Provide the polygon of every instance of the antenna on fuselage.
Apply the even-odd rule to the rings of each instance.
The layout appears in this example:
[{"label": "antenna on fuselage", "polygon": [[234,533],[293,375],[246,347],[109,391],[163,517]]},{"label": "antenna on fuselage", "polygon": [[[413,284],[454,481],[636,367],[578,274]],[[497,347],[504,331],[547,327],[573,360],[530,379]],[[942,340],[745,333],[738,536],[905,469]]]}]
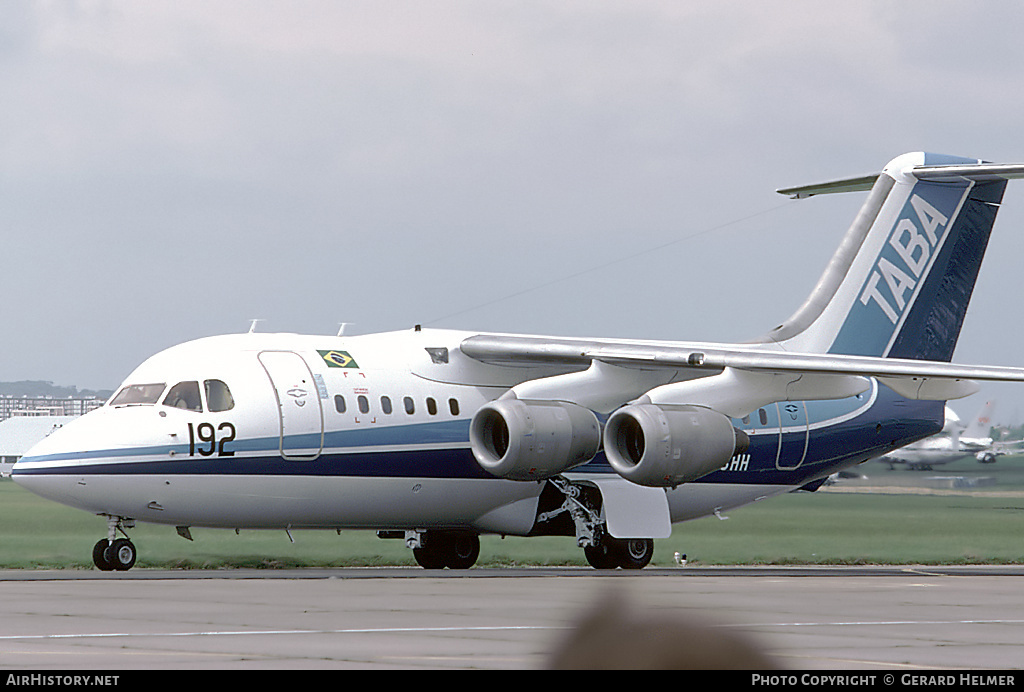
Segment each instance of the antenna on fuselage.
[{"label": "antenna on fuselage", "polygon": [[337,333],[337,336],[343,336],[347,326],[355,323],[342,322],[338,324],[340,325],[340,327]]},{"label": "antenna on fuselage", "polygon": [[264,321],[263,319],[255,318],[251,319],[251,323],[249,328],[248,333],[255,333],[257,323]]}]

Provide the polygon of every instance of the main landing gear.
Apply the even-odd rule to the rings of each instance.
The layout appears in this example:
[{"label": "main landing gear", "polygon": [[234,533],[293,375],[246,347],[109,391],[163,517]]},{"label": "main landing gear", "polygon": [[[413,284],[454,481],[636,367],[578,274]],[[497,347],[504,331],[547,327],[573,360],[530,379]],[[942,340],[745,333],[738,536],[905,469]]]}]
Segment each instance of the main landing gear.
[{"label": "main landing gear", "polygon": [[475,533],[467,531],[453,531],[429,530],[421,533],[415,532],[414,536],[407,536],[406,542],[413,550],[414,558],[419,565],[427,569],[467,569],[473,566],[479,556],[480,548],[479,536]]},{"label": "main landing gear", "polygon": [[[654,541],[650,538],[616,538],[607,533],[607,525],[602,515],[600,495],[595,487],[572,483],[560,476],[549,479],[549,485],[562,495],[562,504],[549,511],[543,512],[538,516],[538,524],[558,521],[568,515],[579,546],[583,548],[588,564],[597,569],[621,569],[639,570],[647,566],[653,557]],[[563,526],[562,531],[569,527]]]},{"label": "main landing gear", "polygon": [[[135,564],[137,555],[135,547],[123,529],[134,527],[134,520],[118,517],[108,516],[108,538],[102,539],[96,543],[93,549],[93,561],[97,568],[103,571],[127,571]],[[125,537],[117,538],[117,532],[121,533]]]}]

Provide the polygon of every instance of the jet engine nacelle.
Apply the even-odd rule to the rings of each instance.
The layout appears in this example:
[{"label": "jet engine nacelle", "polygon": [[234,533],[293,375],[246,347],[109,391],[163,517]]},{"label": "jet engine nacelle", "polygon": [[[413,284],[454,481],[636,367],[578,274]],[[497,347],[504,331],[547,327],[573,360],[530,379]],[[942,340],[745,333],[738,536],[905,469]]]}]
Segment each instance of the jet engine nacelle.
[{"label": "jet engine nacelle", "polygon": [[489,403],[480,408],[471,421],[470,440],[473,453],[480,466],[497,477],[515,480],[543,480],[587,462],[595,456],[601,441],[600,425],[594,412],[578,405],[552,401],[527,401],[515,399],[501,399]]},{"label": "jet engine nacelle", "polygon": [[651,404],[632,404],[616,410],[607,421],[604,433],[604,451],[611,466],[625,479],[648,487],[671,487],[697,479],[721,468],[736,454],[745,452],[750,443],[746,434],[735,429],[727,416],[707,408],[696,406],[662,406]]}]

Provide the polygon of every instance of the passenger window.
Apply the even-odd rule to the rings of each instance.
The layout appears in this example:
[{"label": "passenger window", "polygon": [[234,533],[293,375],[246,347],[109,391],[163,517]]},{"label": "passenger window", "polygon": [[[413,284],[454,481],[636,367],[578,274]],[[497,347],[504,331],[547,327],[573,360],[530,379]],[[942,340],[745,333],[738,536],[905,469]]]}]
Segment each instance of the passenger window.
[{"label": "passenger window", "polygon": [[198,381],[184,381],[173,386],[168,392],[162,403],[166,406],[186,410],[197,412],[202,412],[202,406]]},{"label": "passenger window", "polygon": [[223,381],[214,379],[215,380],[206,380],[204,384],[209,411],[214,412],[219,412],[231,410],[234,406],[234,400],[227,385]]},{"label": "passenger window", "polygon": [[367,397],[363,395],[359,395],[357,399],[359,411],[364,414],[369,413],[369,405]]},{"label": "passenger window", "polygon": [[392,402],[388,396],[382,396],[380,402],[381,400],[381,407],[384,414],[390,415],[392,412]]},{"label": "passenger window", "polygon": [[406,396],[403,400],[405,410],[407,414],[411,415],[415,413],[415,407],[414,400],[410,397]]},{"label": "passenger window", "polygon": [[129,385],[123,388],[110,402],[110,406],[134,405],[145,404],[149,405],[157,403],[160,396],[166,387],[165,383],[154,383],[152,384],[143,384]]},{"label": "passenger window", "polygon": [[426,404],[429,415],[436,415],[437,411],[437,406],[436,401],[432,398],[428,397],[426,400]]},{"label": "passenger window", "polygon": [[761,425],[767,425],[768,419],[766,410],[764,408],[760,408],[758,414],[759,412],[759,418]]},{"label": "passenger window", "polygon": [[449,398],[449,408],[452,415],[455,416],[459,415],[459,406],[457,400],[454,398]]},{"label": "passenger window", "polygon": [[334,397],[335,407],[337,412],[342,414],[345,413],[347,408],[345,398],[341,395],[337,395]]}]

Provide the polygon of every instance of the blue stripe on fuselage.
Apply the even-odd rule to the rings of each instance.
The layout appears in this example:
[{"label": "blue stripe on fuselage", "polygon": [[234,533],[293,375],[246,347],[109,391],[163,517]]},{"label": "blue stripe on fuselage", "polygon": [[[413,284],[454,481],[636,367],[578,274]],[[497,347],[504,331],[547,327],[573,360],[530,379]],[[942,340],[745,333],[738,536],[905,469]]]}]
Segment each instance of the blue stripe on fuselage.
[{"label": "blue stripe on fuselage", "polygon": [[[191,457],[179,451],[172,457],[166,447],[55,455],[48,461],[67,460],[75,464],[33,468],[14,466],[16,475],[242,475],[494,479],[477,464],[468,445],[468,420],[327,432],[324,451],[313,460],[292,460],[281,457],[278,437],[238,441],[233,457]],[[871,407],[845,421],[842,417],[864,406],[864,401],[856,397],[839,401],[807,401],[811,428],[803,462],[795,469],[779,468],[796,465],[799,459],[777,459],[780,435],[752,436],[748,461],[742,469],[717,471],[695,482],[788,485],[800,485],[940,431],[944,418],[944,402],[919,402],[906,400],[881,385]],[[602,451],[590,462],[573,470],[579,472],[614,474]],[[781,436],[783,449],[804,453],[804,432],[786,432]],[[825,413],[835,422],[822,426]],[[409,448],[416,445],[436,445],[427,449]],[[157,459],[137,458],[157,455]]]}]

